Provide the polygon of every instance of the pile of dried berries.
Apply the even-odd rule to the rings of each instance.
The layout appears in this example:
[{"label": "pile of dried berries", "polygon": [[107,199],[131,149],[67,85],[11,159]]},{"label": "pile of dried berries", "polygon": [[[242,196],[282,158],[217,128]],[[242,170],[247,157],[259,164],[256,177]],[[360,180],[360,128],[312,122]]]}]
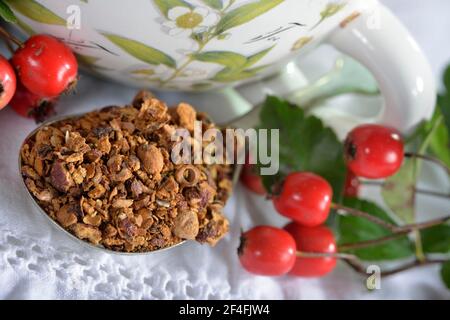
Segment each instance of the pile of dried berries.
[{"label": "pile of dried berries", "polygon": [[[25,142],[21,150],[22,174],[27,187],[38,203],[52,219],[79,238],[116,251],[135,252],[151,251],[175,245],[184,239],[195,240],[201,243],[215,244],[228,232],[228,222],[221,211],[231,191],[232,166],[227,165],[185,164],[175,165],[170,158],[171,149],[174,145],[171,136],[175,129],[182,128],[193,130],[195,120],[205,120],[206,116],[195,111],[190,105],[183,103],[169,110],[166,105],[146,92],[140,92],[131,105],[123,107],[109,107],[74,118],[57,122],[42,128]],[[214,124],[203,121],[204,129],[213,128]]]}]

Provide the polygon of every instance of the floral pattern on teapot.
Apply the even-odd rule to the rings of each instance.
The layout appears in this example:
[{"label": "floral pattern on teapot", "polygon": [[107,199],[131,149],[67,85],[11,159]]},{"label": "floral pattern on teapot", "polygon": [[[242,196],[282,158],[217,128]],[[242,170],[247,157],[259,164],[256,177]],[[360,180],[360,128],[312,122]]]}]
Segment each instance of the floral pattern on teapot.
[{"label": "floral pattern on teapot", "polygon": [[[257,76],[271,65],[264,62],[264,57],[277,45],[275,41],[269,44],[263,49],[247,55],[232,51],[207,49],[209,44],[231,39],[233,28],[245,25],[275,8],[286,0],[254,0],[245,2],[233,0],[149,0],[160,13],[158,21],[164,33],[171,37],[190,41],[190,48],[177,51],[176,56],[134,39],[110,32],[97,31],[111,43],[122,50],[121,54],[128,54],[143,63],[123,71],[138,82],[145,83],[152,87],[187,90],[202,90],[222,86],[226,83],[241,82]],[[345,6],[346,1],[328,1],[320,14],[319,20],[313,26],[305,26],[298,23],[291,23],[266,34],[250,39],[249,43],[277,36],[287,30],[300,26],[308,28],[309,33],[292,42],[292,51],[297,51],[308,45],[313,39],[312,31],[329,18],[335,15]],[[35,0],[22,0],[16,3],[12,0],[6,0],[11,7],[26,17],[37,22],[58,25],[64,25],[66,21]],[[78,54],[79,61],[92,71],[100,74],[109,72],[108,67],[101,65],[101,57],[82,53],[77,44],[69,43]],[[19,26],[28,33],[33,33],[32,28],[19,19]],[[89,6],[89,0],[79,0]],[[218,67],[213,69],[208,64],[213,64]]]}]

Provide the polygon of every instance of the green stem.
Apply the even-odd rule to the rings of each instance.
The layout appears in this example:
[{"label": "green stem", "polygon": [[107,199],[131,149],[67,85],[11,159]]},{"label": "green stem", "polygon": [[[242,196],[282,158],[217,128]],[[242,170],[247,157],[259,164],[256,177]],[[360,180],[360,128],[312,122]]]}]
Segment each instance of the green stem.
[{"label": "green stem", "polygon": [[332,203],[331,208],[336,210],[337,215],[338,214],[346,214],[362,218],[375,224],[379,225],[384,228],[392,232],[392,233],[396,233],[398,227],[396,225],[374,216],[366,212],[356,209],[344,206],[340,204]]},{"label": "green stem", "polygon": [[23,43],[19,39],[15,37],[7,31],[4,28],[0,27],[0,36],[6,40],[7,41],[11,42],[15,44],[19,47],[22,47]]},{"label": "green stem", "polygon": [[405,157],[410,158],[418,159],[430,162],[435,164],[441,167],[446,171],[449,176],[450,174],[450,167],[447,166],[444,162],[439,159],[429,156],[421,154],[411,153],[405,153]]},{"label": "green stem", "polygon": [[[387,277],[388,276],[394,275],[399,273],[416,267],[435,264],[440,264],[448,262],[450,260],[446,259],[439,259],[433,260],[427,259],[422,262],[416,260],[410,263],[405,264],[397,268],[389,270],[383,271],[381,272],[381,276]],[[345,260],[346,263],[355,271],[365,276],[367,276],[366,268],[363,264],[356,260]]]},{"label": "green stem", "polygon": [[415,231],[414,229],[414,236],[415,250],[415,254],[418,261],[422,263],[426,261],[426,257],[423,248],[422,239],[420,231],[416,229]]}]

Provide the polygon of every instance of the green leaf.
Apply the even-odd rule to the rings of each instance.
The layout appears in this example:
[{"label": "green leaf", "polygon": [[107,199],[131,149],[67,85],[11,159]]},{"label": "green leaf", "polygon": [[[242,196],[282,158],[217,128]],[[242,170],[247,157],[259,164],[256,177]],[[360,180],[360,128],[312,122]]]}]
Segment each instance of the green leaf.
[{"label": "green leaf", "polygon": [[446,126],[447,126],[447,130],[450,131],[450,65],[449,65],[444,72],[443,78],[443,82],[445,87],[445,91],[443,95],[438,96],[438,105],[444,117]]},{"label": "green leaf", "polygon": [[174,59],[168,55],[159,50],[152,47],[146,45],[140,42],[113,34],[103,33],[103,35],[116,45],[137,59],[152,65],[156,65],[163,64],[172,68],[176,68],[176,63]]},{"label": "green leaf", "polygon": [[[407,223],[413,223],[415,219],[416,186],[420,175],[423,161],[419,159],[411,158],[404,161],[404,163],[399,171],[393,176],[385,180],[382,189],[382,195],[386,204],[393,212],[397,216],[403,221]],[[425,154],[429,147],[432,141],[432,139],[442,122],[442,118],[433,118],[433,120],[423,124],[414,140],[409,143],[418,145],[417,154]]]},{"label": "green leaf", "polygon": [[184,7],[191,8],[192,6],[188,3],[182,0],[153,0],[154,2],[158,7],[161,12],[167,17],[168,17],[168,13],[172,8],[177,7]]},{"label": "green leaf", "polygon": [[219,10],[223,8],[223,5],[222,0],[202,0],[205,4],[215,9]]},{"label": "green leaf", "polygon": [[426,253],[450,253],[450,226],[443,224],[421,231],[421,236],[422,240],[423,248]]},{"label": "green leaf", "polygon": [[212,79],[213,81],[224,82],[229,82],[240,81],[248,79],[253,77],[256,76],[259,71],[257,68],[246,70],[238,69],[224,68],[215,75]]},{"label": "green leaf", "polygon": [[416,196],[415,187],[417,182],[417,178],[419,170],[418,165],[418,161],[413,159],[407,159],[397,174],[385,180],[382,189],[382,195],[385,202],[392,211],[403,221],[410,223],[414,222],[415,202]]},{"label": "green leaf", "polygon": [[216,34],[220,34],[228,30],[246,23],[263,14],[282,3],[285,0],[260,0],[255,2],[247,4],[235,9],[224,15],[218,24],[216,28]]},{"label": "green leaf", "polygon": [[245,67],[248,68],[252,66],[258,62],[268,54],[275,46],[271,46],[273,47],[268,48],[248,57],[246,62]]},{"label": "green leaf", "polygon": [[450,139],[449,132],[443,122],[437,129],[431,140],[430,145],[430,149],[433,154],[442,161],[448,166],[450,167]]},{"label": "green leaf", "polygon": [[[380,226],[370,222],[362,218],[348,215],[338,217],[338,232],[340,236],[339,241],[340,245],[345,244],[354,243],[382,238],[391,234],[389,231]],[[368,261],[375,261],[392,260],[404,258],[412,256],[414,253],[412,244],[406,236],[401,238],[389,241],[389,242],[370,247],[352,250],[347,252],[357,255],[360,259]],[[361,200],[354,198],[346,198],[343,205],[369,213],[390,223],[394,223],[385,211],[372,202]]]},{"label": "green leaf", "polygon": [[449,290],[450,288],[450,261],[444,263],[441,268],[441,277],[444,283]]},{"label": "green leaf", "polygon": [[234,70],[243,68],[247,62],[247,58],[243,55],[232,52],[224,51],[210,51],[208,52],[199,53],[192,55],[192,59],[193,58],[198,61],[214,63],[219,64],[225,66],[230,69]]},{"label": "green leaf", "polygon": [[450,65],[449,65],[444,72],[443,78],[443,82],[445,87],[447,91],[447,93],[450,93]]},{"label": "green leaf", "polygon": [[[448,131],[449,130],[450,132],[450,91],[444,95],[440,96],[438,96],[438,107],[444,117],[445,123]],[[450,88],[447,89],[450,90]]]},{"label": "green leaf", "polygon": [[13,23],[17,23],[17,19],[16,17],[7,4],[2,1],[0,1],[0,15],[6,22]]},{"label": "green leaf", "polygon": [[[260,115],[260,128],[265,129],[280,129],[280,135],[279,149],[280,155],[280,175],[285,175],[293,171],[308,171],[313,172],[323,177],[329,181],[333,188],[335,201],[339,201],[341,198],[345,179],[346,171],[343,154],[343,146],[336,136],[332,129],[325,127],[320,119],[313,116],[306,116],[302,109],[276,97],[269,96],[263,105]],[[271,190],[272,183],[278,178],[263,175],[263,181],[268,191]]]},{"label": "green leaf", "polygon": [[40,23],[56,25],[66,25],[66,20],[60,17],[36,1],[32,0],[4,0],[13,10],[18,12],[32,20]]}]

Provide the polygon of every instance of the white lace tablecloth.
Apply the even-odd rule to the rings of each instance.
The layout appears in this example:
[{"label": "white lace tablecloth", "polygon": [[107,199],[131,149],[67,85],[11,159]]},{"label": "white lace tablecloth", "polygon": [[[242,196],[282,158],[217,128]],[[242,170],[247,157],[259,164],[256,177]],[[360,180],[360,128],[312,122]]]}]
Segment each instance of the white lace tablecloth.
[{"label": "white lace tablecloth", "polygon": [[[369,292],[364,288],[365,278],[355,274],[342,263],[329,277],[321,279],[300,279],[288,277],[268,278],[249,275],[241,269],[236,252],[240,229],[263,223],[269,223],[282,226],[283,222],[273,211],[271,204],[246,192],[240,185],[225,209],[231,223],[231,233],[215,248],[189,243],[165,252],[133,257],[107,254],[87,249],[73,242],[64,235],[55,231],[30,202],[22,186],[18,171],[17,156],[20,144],[24,138],[35,126],[32,122],[18,117],[10,110],[2,110],[0,114],[0,299],[26,298],[49,299],[216,299],[242,298],[257,299],[325,299],[340,298],[344,299],[365,298],[369,299],[390,298],[427,298],[450,299],[450,293],[440,282],[437,267],[428,267],[410,271],[382,281],[382,290]],[[412,30],[429,56],[436,74],[450,56],[450,44],[448,40],[449,21],[445,16],[450,10],[450,0],[386,0]],[[83,75],[77,95],[63,99],[61,113],[77,113],[112,104],[123,104],[129,102],[135,91]],[[170,103],[183,99],[193,100],[200,105],[206,106],[206,97],[171,95],[162,95]]]}]

